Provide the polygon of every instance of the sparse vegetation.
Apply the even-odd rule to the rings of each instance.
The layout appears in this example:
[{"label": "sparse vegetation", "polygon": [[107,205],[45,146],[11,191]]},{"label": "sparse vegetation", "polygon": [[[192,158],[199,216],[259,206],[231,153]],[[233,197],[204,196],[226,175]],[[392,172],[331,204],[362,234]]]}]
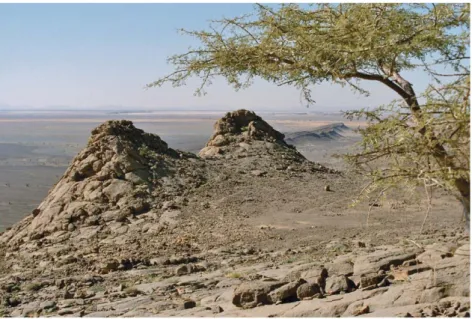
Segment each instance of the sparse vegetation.
[{"label": "sparse vegetation", "polygon": [[[173,72],[148,85],[154,87],[169,83],[175,86],[185,85],[187,79],[194,76],[201,78],[201,84],[196,90],[196,95],[205,94],[204,88],[217,76],[225,78],[236,90],[249,87],[254,78],[261,78],[280,86],[289,85],[300,89],[303,97],[308,104],[312,103],[311,86],[328,81],[346,86],[361,94],[368,95],[368,91],[360,86],[361,81],[373,81],[384,85],[398,94],[401,100],[373,109],[363,109],[346,113],[347,118],[363,118],[370,124],[360,131],[363,137],[360,152],[348,155],[346,159],[357,169],[371,177],[371,182],[361,193],[367,197],[374,192],[376,197],[394,188],[424,186],[429,194],[432,186],[448,190],[462,202],[468,221],[470,201],[469,159],[470,111],[470,87],[469,50],[470,4],[412,4],[345,3],[340,4],[314,4],[304,7],[297,4],[284,4],[276,8],[257,4],[253,14],[213,21],[208,30],[196,31],[182,30],[183,34],[191,36],[200,41],[201,46],[173,56],[168,60],[176,67]],[[421,95],[413,89],[413,84],[404,77],[404,71],[425,71],[432,80]],[[381,167],[379,161],[388,164]]]},{"label": "sparse vegetation", "polygon": [[151,150],[148,146],[143,144],[139,149],[139,154],[148,160],[150,171],[152,181],[155,182],[157,181],[159,176],[157,171],[159,166],[159,156],[155,151]]}]

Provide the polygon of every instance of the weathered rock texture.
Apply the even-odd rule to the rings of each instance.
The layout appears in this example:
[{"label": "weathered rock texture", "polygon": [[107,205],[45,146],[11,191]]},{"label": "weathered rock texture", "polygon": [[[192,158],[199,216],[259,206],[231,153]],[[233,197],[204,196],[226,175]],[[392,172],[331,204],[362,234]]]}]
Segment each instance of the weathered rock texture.
[{"label": "weathered rock texture", "polygon": [[[415,239],[415,243],[399,241],[411,235],[413,227],[421,225],[423,217],[401,223],[390,219],[392,214],[384,209],[384,223],[362,233],[357,222],[346,226],[344,220],[364,217],[363,212],[347,209],[353,189],[360,187],[358,176],[348,177],[305,159],[295,148],[285,144],[282,135],[252,112],[241,110],[227,114],[215,124],[215,133],[199,156],[169,148],[158,136],[143,132],[128,121],[108,121],[94,130],[87,146],[76,158],[42,203],[29,216],[0,236],[0,316],[85,316],[96,317],[119,316],[133,317],[156,316],[355,316],[464,316],[469,314],[470,253],[468,239],[458,232],[442,231],[451,228],[451,218],[434,223],[430,234]],[[322,225],[324,215],[342,211],[342,218],[332,217],[336,226]],[[328,179],[331,191],[323,191]]]},{"label": "weathered rock texture", "polygon": [[246,110],[237,110],[239,111],[229,112],[222,118],[217,121],[214,126],[214,133],[204,148],[199,152],[199,156],[205,159],[219,160],[223,160],[225,164],[251,171],[252,175],[257,176],[271,175],[275,171],[295,171],[313,172],[318,171],[335,173],[335,171],[309,161],[304,156],[298,152],[294,146],[287,144],[284,140],[284,134],[279,132],[253,112]]},{"label": "weathered rock texture", "polygon": [[[108,121],[93,130],[86,148],[77,155],[63,176],[40,205],[26,218],[0,237],[0,243],[6,245],[13,255],[28,256],[24,261],[29,264],[35,260],[28,257],[39,247],[52,246],[54,251],[62,244],[64,252],[52,258],[41,259],[47,251],[39,249],[36,258],[44,263],[65,264],[78,264],[84,261],[82,257],[68,255],[78,250],[89,249],[89,253],[104,254],[106,250],[118,257],[115,248],[126,242],[137,241],[139,247],[139,236],[142,232],[150,234],[166,227],[170,227],[179,214],[178,210],[170,204],[169,200],[181,198],[204,183],[210,175],[203,161],[193,154],[173,150],[156,135],[146,133],[134,127],[130,121]],[[131,251],[124,254],[123,261],[104,266],[107,272],[131,263],[125,259],[140,251]],[[19,263],[10,258],[12,265],[7,262],[8,267],[22,267]],[[101,267],[96,264],[91,267]],[[79,255],[84,255],[82,250]]]}]

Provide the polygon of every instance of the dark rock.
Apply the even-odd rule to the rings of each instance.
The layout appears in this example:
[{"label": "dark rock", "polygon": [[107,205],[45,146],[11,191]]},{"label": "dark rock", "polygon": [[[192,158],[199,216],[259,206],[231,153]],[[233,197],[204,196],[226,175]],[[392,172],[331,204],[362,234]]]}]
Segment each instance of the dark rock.
[{"label": "dark rock", "polygon": [[73,299],[75,294],[74,293],[74,292],[67,290],[66,290],[63,295],[63,298],[66,299]]},{"label": "dark rock", "polygon": [[190,309],[196,307],[196,302],[192,300],[186,300],[186,302],[185,300],[181,306],[181,309]]},{"label": "dark rock", "polygon": [[360,288],[365,288],[370,286],[379,284],[385,277],[385,275],[373,274],[366,274],[361,276],[360,284]]},{"label": "dark rock", "polygon": [[41,210],[37,208],[33,210],[32,213],[33,217],[37,217],[35,216],[39,215],[40,211]]},{"label": "dark rock", "polygon": [[15,307],[21,304],[21,299],[20,299],[17,297],[10,296],[5,299],[5,305],[11,307]]}]

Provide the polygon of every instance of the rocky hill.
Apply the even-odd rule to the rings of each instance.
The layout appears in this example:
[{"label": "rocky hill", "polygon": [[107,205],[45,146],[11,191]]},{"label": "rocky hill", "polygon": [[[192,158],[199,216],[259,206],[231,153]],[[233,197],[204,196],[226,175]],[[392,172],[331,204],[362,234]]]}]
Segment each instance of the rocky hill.
[{"label": "rocky hill", "polygon": [[[93,130],[87,147],[77,155],[66,172],[39,206],[30,215],[0,236],[0,316],[175,316],[316,316],[365,315],[382,316],[399,314],[412,316],[467,315],[469,310],[469,242],[459,229],[460,221],[453,218],[444,219],[442,210],[432,210],[426,233],[411,239],[414,230],[422,224],[423,217],[411,199],[400,197],[388,207],[378,207],[368,230],[362,228],[366,207],[349,208],[353,197],[362,185],[361,177],[338,172],[307,160],[294,148],[283,141],[285,137],[253,112],[239,110],[228,114],[216,122],[214,134],[199,155],[173,150],[157,136],[143,132],[128,121],[109,121]],[[446,202],[449,212],[456,206]]]},{"label": "rocky hill", "polygon": [[104,227],[110,222],[117,221],[123,222],[159,208],[164,198],[182,195],[203,183],[208,175],[205,169],[205,163],[192,154],[173,150],[156,135],[149,134],[137,129],[128,121],[109,121],[94,129],[86,148],[75,157],[70,166],[46,198],[31,215],[1,237],[1,241],[11,246],[17,245],[26,241],[37,240],[50,236],[65,235],[89,226]]}]

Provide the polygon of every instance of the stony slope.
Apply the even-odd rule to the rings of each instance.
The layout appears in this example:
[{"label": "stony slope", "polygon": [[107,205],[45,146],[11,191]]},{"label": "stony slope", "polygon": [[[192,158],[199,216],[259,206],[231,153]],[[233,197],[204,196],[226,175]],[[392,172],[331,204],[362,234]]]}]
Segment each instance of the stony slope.
[{"label": "stony slope", "polygon": [[86,148],[78,154],[64,175],[50,192],[46,199],[33,211],[31,216],[2,236],[1,240],[11,245],[23,241],[25,237],[33,240],[42,238],[58,232],[72,232],[83,226],[99,226],[115,220],[124,221],[158,208],[165,196],[179,196],[204,182],[206,175],[204,168],[205,164],[192,154],[173,150],[156,135],[148,134],[136,128],[128,121],[109,121],[94,130]]},{"label": "stony slope", "polygon": [[[74,160],[64,175],[37,209],[28,217],[0,236],[0,314],[18,316],[52,315],[125,316],[215,315],[242,316],[328,316],[362,314],[383,314],[384,309],[408,305],[411,313],[442,314],[447,311],[463,315],[470,307],[464,300],[468,291],[470,257],[465,252],[469,244],[459,231],[447,232],[460,224],[453,218],[444,219],[441,210],[432,210],[427,234],[406,242],[424,219],[412,199],[399,199],[389,207],[376,208],[368,231],[361,228],[366,206],[353,209],[348,206],[361,182],[359,176],[342,174],[306,160],[297,150],[284,142],[284,136],[253,113],[243,109],[228,114],[215,124],[215,132],[199,156],[170,149],[159,137],[135,128],[130,121],[108,121],[93,131],[88,145]],[[306,297],[298,296],[298,288],[303,285]],[[319,269],[328,269],[321,282]],[[294,273],[289,270],[295,265],[302,270]],[[454,205],[446,201],[447,210],[454,209]],[[409,297],[399,298],[408,291]],[[324,190],[328,184],[332,191]]]},{"label": "stony slope", "polygon": [[293,170],[308,172],[335,172],[325,167],[309,161],[292,146],[286,143],[284,134],[279,132],[274,129],[260,117],[253,112],[245,110],[237,110],[239,111],[229,112],[222,118],[217,121],[214,126],[214,132],[208,143],[199,153],[199,157],[209,160],[219,161],[227,166],[246,169],[256,169],[265,173],[276,170],[280,171]]}]

